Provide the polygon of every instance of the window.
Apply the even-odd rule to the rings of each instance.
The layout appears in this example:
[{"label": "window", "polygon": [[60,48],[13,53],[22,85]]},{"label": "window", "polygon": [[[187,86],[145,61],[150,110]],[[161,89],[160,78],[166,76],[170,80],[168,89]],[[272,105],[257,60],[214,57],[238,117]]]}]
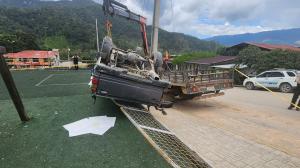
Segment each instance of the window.
[{"label": "window", "polygon": [[288,76],[293,77],[295,77],[297,75],[293,72],[287,72]]},{"label": "window", "polygon": [[39,59],[37,58],[33,58],[33,62],[39,62]]},{"label": "window", "polygon": [[257,78],[264,78],[269,76],[269,72],[264,72],[266,73],[263,73],[257,76]]},{"label": "window", "polygon": [[28,58],[19,58],[19,61],[24,62],[28,62]]},{"label": "window", "polygon": [[45,57],[44,62],[48,62],[49,60],[50,59],[46,58]]},{"label": "window", "polygon": [[270,76],[268,77],[284,77],[284,74],[281,72],[270,72]]},{"label": "window", "polygon": [[9,63],[14,61],[12,60],[14,59],[9,58],[4,59],[7,60],[5,61]]}]

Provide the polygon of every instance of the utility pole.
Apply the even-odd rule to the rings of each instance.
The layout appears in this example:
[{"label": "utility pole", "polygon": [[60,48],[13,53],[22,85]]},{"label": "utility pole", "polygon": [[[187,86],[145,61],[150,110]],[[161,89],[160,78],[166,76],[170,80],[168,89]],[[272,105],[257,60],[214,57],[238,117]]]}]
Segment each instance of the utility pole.
[{"label": "utility pole", "polygon": [[6,51],[5,47],[0,46],[0,72],[4,81],[5,84],[9,92],[11,99],[12,99],[15,106],[19,115],[20,119],[25,122],[30,120],[25,111],[25,109],[20,96],[13,79],[6,62],[4,56],[3,56],[6,52]]},{"label": "utility pole", "polygon": [[99,43],[99,39],[98,26],[98,22],[96,18],[96,31],[97,45],[97,52],[99,53],[100,52]]},{"label": "utility pole", "polygon": [[[152,28],[152,33],[151,50],[151,54],[153,54],[153,53],[158,51],[158,37],[159,25],[160,9],[160,0],[155,0],[154,7],[153,21]],[[153,59],[156,60],[156,58]]]}]

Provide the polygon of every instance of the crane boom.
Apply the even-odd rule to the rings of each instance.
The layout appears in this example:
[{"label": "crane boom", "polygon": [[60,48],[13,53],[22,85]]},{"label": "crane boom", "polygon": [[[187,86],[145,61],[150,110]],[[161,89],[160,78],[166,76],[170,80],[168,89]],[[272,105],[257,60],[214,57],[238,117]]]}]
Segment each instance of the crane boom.
[{"label": "crane boom", "polygon": [[105,15],[109,15],[113,16],[116,15],[124,18],[130,20],[134,21],[140,24],[141,33],[143,42],[143,46],[145,55],[148,56],[149,54],[149,50],[147,38],[146,29],[146,18],[131,11],[123,4],[114,0],[104,0],[103,3],[103,10],[105,14]]}]

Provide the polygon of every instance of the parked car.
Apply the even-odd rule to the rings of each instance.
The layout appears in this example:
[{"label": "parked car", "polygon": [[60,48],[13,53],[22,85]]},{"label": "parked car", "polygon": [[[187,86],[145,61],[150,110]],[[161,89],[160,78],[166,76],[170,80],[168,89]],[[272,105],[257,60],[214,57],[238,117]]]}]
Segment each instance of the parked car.
[{"label": "parked car", "polygon": [[262,86],[258,85],[260,84],[268,88],[274,89],[278,89],[282,92],[286,93],[290,92],[297,86],[296,79],[296,70],[269,70],[271,71],[266,71],[254,77],[244,79],[243,86],[245,86],[248,90],[252,90],[256,88],[260,88]]}]

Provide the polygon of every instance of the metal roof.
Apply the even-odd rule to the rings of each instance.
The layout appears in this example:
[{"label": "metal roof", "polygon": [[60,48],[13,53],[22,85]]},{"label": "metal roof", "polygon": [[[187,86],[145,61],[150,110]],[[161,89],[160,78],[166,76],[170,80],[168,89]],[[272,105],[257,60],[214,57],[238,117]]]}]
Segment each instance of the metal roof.
[{"label": "metal roof", "polygon": [[290,45],[280,45],[274,44],[258,43],[246,42],[245,44],[257,46],[257,47],[262,48],[269,50],[281,49],[282,50],[287,50],[300,52],[300,48],[295,47]]},{"label": "metal roof", "polygon": [[11,58],[54,58],[59,55],[59,52],[57,51],[44,51],[28,50],[24,50],[26,51],[22,51],[17,53],[9,53],[4,55],[4,57]]},{"label": "metal roof", "polygon": [[214,56],[216,57],[204,58],[195,60],[187,61],[185,62],[187,63],[200,64],[204,64],[208,65],[221,63],[224,62],[236,60],[238,58],[235,56]]},{"label": "metal roof", "polygon": [[235,68],[242,69],[246,68],[249,66],[242,64],[223,64],[225,65],[220,65],[212,66],[210,67],[216,68],[227,69],[231,69]]}]

